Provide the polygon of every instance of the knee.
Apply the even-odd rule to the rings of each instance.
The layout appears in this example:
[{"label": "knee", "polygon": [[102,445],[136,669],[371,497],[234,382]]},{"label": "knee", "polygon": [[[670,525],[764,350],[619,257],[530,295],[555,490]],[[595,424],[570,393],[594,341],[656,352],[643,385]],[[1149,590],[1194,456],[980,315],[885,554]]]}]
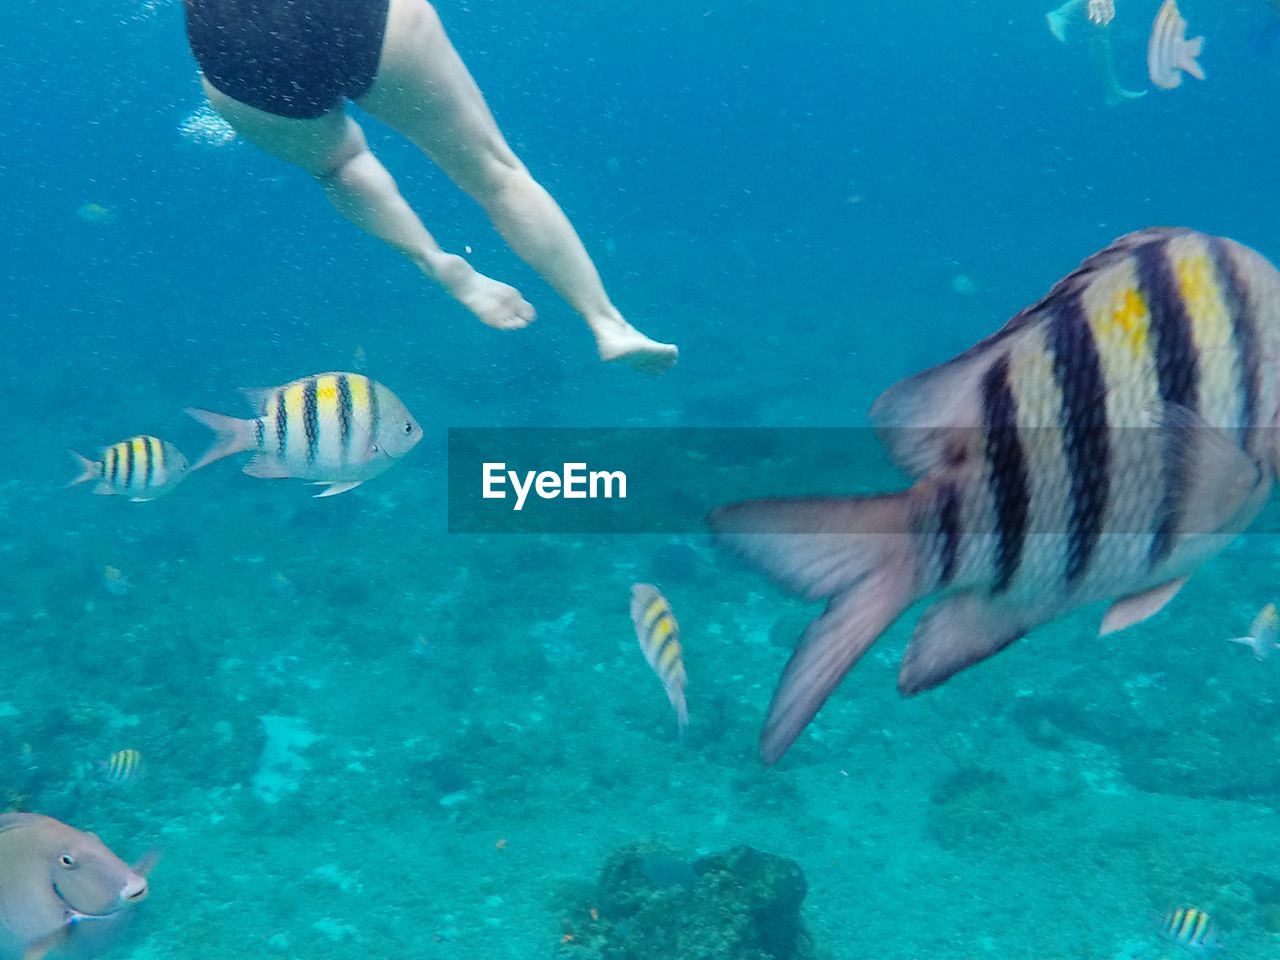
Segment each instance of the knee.
[{"label": "knee", "polygon": [[475,165],[475,178],[466,191],[483,204],[489,202],[500,203],[511,194],[523,192],[534,183],[532,176],[522,162],[510,150],[494,153]]}]

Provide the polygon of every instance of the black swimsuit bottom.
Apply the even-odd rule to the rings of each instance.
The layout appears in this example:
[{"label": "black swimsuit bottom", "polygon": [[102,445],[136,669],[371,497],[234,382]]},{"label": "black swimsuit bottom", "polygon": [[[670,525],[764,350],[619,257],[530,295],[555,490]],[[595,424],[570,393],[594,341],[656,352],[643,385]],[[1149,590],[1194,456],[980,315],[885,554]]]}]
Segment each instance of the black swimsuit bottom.
[{"label": "black swimsuit bottom", "polygon": [[315,118],[368,91],[377,73],[390,0],[185,0],[188,36],[193,53],[205,77],[219,91],[240,102],[276,115],[293,118]]}]

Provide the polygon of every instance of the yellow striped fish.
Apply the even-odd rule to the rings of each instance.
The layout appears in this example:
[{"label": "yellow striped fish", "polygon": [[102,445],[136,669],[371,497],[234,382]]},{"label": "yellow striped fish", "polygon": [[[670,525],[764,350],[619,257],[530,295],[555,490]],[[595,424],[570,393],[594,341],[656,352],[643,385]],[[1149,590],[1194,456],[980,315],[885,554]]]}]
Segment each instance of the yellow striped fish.
[{"label": "yellow striped fish", "polygon": [[101,460],[93,461],[73,451],[68,451],[81,471],[67,486],[72,486],[96,480],[95,494],[128,496],[133,502],[150,501],[166,494],[185,478],[189,470],[186,458],[172,444],[152,436],[140,435],[111,445],[103,449]]},{"label": "yellow striped fish", "polygon": [[1185,907],[1170,911],[1163,919],[1161,926],[1161,934],[1168,940],[1179,945],[1194,955],[1209,956],[1222,949],[1223,942],[1214,924],[1205,912],[1196,908]]},{"label": "yellow striped fish", "polygon": [[907,491],[878,497],[761,500],[720,508],[709,519],[723,541],[788,587],[828,607],[806,632],[777,686],[760,743],[766,763],[779,759],[852,666],[909,605],[929,596],[938,598],[920,620],[901,664],[898,688],[907,696],[935,686],[1040,626],[1091,602],[1113,600],[1099,630],[1104,636],[1159,612],[1198,567],[1255,518],[1269,495],[1276,471],[1280,341],[1280,273],[1258,253],[1229,240],[1173,227],[1131,233],[1089,259],[998,332],[950,361],[891,387],[873,406],[871,416],[896,463],[917,482]]},{"label": "yellow striped fish", "polygon": [[355,373],[334,372],[305,377],[279,387],[244,390],[258,414],[253,419],[242,419],[193,408],[186,412],[218,433],[216,441],[192,468],[198,469],[221,458],[245,451],[258,451],[242,470],[250,476],[265,478],[301,478],[328,485],[319,498],[343,493],[383,472],[413,448],[421,439],[424,431],[395,394],[381,384]]},{"label": "yellow striped fish", "polygon": [[117,785],[123,785],[138,779],[142,774],[144,769],[142,755],[137,749],[125,749],[115,752],[99,765],[100,776],[109,783]]},{"label": "yellow striped fish", "polygon": [[630,612],[639,644],[649,664],[662,682],[677,717],[678,729],[681,734],[688,723],[687,705],[684,691],[687,679],[682,657],[678,625],[667,601],[656,587],[650,584],[634,584],[631,589]]}]

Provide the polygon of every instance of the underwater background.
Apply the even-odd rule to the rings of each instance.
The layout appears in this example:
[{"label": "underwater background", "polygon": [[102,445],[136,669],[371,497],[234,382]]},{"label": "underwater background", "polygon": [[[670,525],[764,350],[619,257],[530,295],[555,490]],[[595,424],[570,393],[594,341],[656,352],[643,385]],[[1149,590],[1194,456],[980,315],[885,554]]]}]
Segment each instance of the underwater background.
[{"label": "underwater background", "polygon": [[[56,0],[12,7],[0,72],[8,242],[0,271],[0,434],[6,455],[0,482],[0,807],[39,811],[100,834],[123,857],[164,852],[120,957],[590,957],[599,870],[616,849],[643,840],[680,862],[743,844],[798,861],[809,884],[803,916],[819,957],[1051,958],[1176,957],[1150,918],[1181,904],[1209,911],[1236,957],[1271,957],[1280,945],[1280,668],[1228,643],[1276,593],[1280,539],[1247,536],[1202,570],[1164,614],[1113,639],[1096,639],[1097,610],[1056,622],[929,696],[900,701],[893,677],[913,616],[891,629],[775,770],[761,767],[755,744],[771,690],[811,610],[713,550],[706,537],[448,535],[444,430],[478,426],[863,426],[868,405],[886,386],[991,332],[1110,239],[1140,227],[1174,223],[1229,236],[1280,262],[1274,97],[1280,74],[1266,0],[1185,0],[1191,34],[1205,33],[1205,80],[1108,108],[1085,44],[1057,44],[1044,25],[1049,2],[699,0],[526,3],[438,0],[440,15],[516,151],[572,217],[619,308],[649,335],[680,344],[680,365],[658,379],[599,364],[577,318],[505,247],[479,211],[405,141],[368,119],[370,141],[441,244],[521,289],[540,311],[532,329],[503,335],[482,327],[399,257],[342,221],[308,179],[241,142],[215,143],[181,129],[203,102],[177,4],[166,0]],[[386,475],[343,497],[316,502],[300,483],[262,483],[219,463],[154,504],[61,489],[74,472],[65,454],[150,431],[196,456],[209,437],[183,407],[248,412],[234,390],[356,365],[397,392],[427,430],[425,443]],[[628,587],[638,579],[660,584],[682,624],[691,722],[682,740],[627,618]],[[1141,90],[1154,0],[1119,0],[1112,45],[1121,82]],[[143,752],[148,776],[124,785],[104,784],[92,767],[125,747]],[[688,921],[673,895],[669,924]]]}]

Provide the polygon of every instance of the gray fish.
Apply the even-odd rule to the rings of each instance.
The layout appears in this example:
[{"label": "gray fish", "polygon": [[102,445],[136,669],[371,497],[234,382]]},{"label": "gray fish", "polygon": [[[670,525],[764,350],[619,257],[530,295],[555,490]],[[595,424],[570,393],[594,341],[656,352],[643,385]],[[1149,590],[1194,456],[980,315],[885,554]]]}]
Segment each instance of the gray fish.
[{"label": "gray fish", "polygon": [[1185,34],[1187,23],[1181,16],[1175,0],[1165,0],[1158,13],[1149,39],[1148,54],[1149,75],[1155,85],[1163,89],[1174,89],[1181,84],[1183,71],[1198,79],[1203,80],[1205,76],[1197,60],[1202,50],[1204,38],[1199,36],[1187,41]]},{"label": "gray fish", "polygon": [[155,861],[150,858],[132,868],[110,851],[95,834],[86,833],[51,818],[33,813],[0,814],[0,960],[39,960],[52,950],[80,958],[94,957],[111,943],[132,906],[145,898],[148,888],[145,875]]},{"label": "gray fish", "polygon": [[875,497],[758,500],[719,509],[708,519],[723,541],[790,589],[829,605],[804,634],[775,692],[760,744],[766,763],[778,760],[861,656],[909,606],[930,596],[938,599],[921,617],[901,665],[898,685],[905,696],[928,689],[1008,646],[1036,627],[1093,602],[1112,600],[1099,630],[1104,636],[1152,616],[1167,604],[1196,569],[1251,523],[1266,501],[1276,475],[1276,430],[1280,401],[1280,275],[1261,255],[1232,241],[1183,229],[1150,229],[1121,238],[1055,285],[1044,299],[1020,312],[1003,329],[945,364],[900,382],[877,400],[870,414],[896,463],[916,481],[907,491]]}]

